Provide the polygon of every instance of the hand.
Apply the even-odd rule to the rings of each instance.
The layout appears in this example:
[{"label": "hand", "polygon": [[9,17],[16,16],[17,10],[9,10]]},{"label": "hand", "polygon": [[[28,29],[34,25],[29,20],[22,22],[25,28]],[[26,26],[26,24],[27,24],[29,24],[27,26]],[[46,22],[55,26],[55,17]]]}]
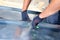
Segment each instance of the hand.
[{"label": "hand", "polygon": [[29,17],[27,13],[27,9],[26,11],[23,11],[22,14],[22,21],[30,21]]},{"label": "hand", "polygon": [[36,16],[33,20],[32,23],[33,29],[35,29],[37,25],[41,22],[42,22],[43,19],[41,18],[38,17],[40,16]]}]

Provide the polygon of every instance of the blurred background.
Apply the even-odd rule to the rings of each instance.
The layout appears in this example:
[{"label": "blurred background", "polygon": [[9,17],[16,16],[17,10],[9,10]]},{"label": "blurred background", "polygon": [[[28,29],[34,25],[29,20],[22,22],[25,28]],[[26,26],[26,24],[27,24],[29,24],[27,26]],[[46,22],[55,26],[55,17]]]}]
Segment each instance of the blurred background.
[{"label": "blurred background", "polygon": [[[32,1],[29,8],[27,9],[35,11],[39,11],[43,10],[43,8],[45,8],[48,4],[48,0],[32,0]],[[19,8],[21,9],[23,4],[23,0],[0,0],[0,5],[4,6],[2,5],[10,7]],[[41,6],[41,7],[40,8],[40,6]],[[36,10],[36,9],[37,9],[38,10]]]}]

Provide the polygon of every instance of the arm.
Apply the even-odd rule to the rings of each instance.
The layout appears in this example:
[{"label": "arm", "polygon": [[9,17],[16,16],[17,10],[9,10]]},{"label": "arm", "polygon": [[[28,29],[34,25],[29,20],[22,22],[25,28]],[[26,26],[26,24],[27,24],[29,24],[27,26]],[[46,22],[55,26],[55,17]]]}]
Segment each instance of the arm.
[{"label": "arm", "polygon": [[22,11],[22,20],[25,21],[30,21],[30,19],[27,13],[27,10],[29,5],[31,1],[32,0],[24,0]]},{"label": "arm", "polygon": [[24,0],[22,11],[23,11],[27,10],[29,5],[31,1],[32,0]]},{"label": "arm", "polygon": [[51,0],[51,1],[47,8],[38,16],[37,16],[33,19],[32,24],[33,28],[35,29],[37,25],[41,22],[42,22],[43,19],[51,15],[52,15],[59,10],[60,10],[60,0]]},{"label": "arm", "polygon": [[59,10],[60,10],[60,0],[51,0],[50,4],[48,6],[39,16],[40,18],[44,18],[49,16],[52,15]]}]

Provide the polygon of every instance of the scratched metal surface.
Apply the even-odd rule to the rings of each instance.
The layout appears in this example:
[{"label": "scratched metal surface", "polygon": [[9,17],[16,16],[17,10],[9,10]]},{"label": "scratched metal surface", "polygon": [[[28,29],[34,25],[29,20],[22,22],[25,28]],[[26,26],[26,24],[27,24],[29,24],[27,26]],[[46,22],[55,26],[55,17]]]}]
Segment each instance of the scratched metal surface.
[{"label": "scratched metal surface", "polygon": [[[32,27],[30,23],[32,22],[23,21],[19,21],[22,19],[20,13],[21,10],[19,9],[12,8],[6,7],[1,6],[0,9],[0,40],[60,40],[60,25],[56,25],[44,23],[40,23],[36,28],[37,29],[31,29],[31,27]],[[31,12],[30,11],[30,13],[31,13]],[[20,18],[21,18],[21,19],[20,20]],[[20,10],[20,11],[19,11],[19,10]]]}]

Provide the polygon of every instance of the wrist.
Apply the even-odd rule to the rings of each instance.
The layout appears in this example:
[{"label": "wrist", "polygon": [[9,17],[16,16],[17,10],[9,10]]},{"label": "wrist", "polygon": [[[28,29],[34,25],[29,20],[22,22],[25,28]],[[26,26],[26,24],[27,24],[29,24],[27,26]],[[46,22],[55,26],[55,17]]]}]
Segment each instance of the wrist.
[{"label": "wrist", "polygon": [[40,20],[44,19],[40,17],[39,16],[39,15],[36,17]]},{"label": "wrist", "polygon": [[41,15],[39,15],[39,18],[43,19],[44,17]]},{"label": "wrist", "polygon": [[22,12],[27,12],[27,10],[22,10]]},{"label": "wrist", "polygon": [[26,11],[28,9],[22,9],[22,11]]}]

